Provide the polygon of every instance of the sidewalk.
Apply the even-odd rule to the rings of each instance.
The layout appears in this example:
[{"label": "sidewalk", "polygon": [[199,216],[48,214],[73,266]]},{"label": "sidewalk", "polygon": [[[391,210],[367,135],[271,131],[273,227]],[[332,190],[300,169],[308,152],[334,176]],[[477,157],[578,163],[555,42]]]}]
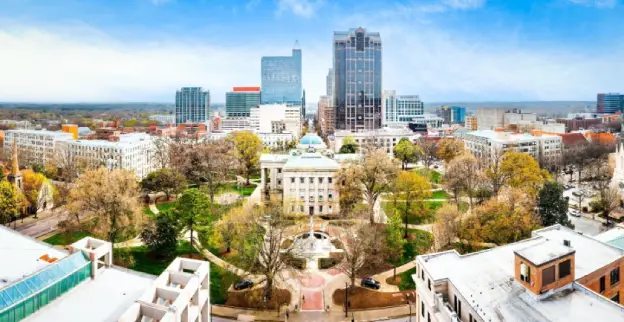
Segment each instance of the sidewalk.
[{"label": "sidewalk", "polygon": [[[402,306],[372,310],[368,310],[350,311],[346,318],[344,311],[314,312],[290,312],[288,321],[292,321],[296,322],[301,321],[351,321],[352,317],[357,321],[376,321],[409,316],[410,308],[406,305]],[[281,310],[278,318],[277,311],[265,311],[244,309],[228,307],[216,305],[212,305],[212,315],[217,316],[236,319],[239,314],[246,315],[250,315],[255,317],[255,321],[285,321],[285,313]],[[412,306],[412,316],[415,316],[415,308]]]}]

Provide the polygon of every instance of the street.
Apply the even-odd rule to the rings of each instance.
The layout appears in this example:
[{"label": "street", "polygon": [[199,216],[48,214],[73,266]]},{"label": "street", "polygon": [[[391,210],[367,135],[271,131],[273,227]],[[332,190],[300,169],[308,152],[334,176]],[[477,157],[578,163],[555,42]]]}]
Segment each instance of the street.
[{"label": "street", "polygon": [[[18,219],[16,230],[22,234],[35,238],[43,235],[53,231],[57,229],[57,225],[59,221],[64,219],[67,213],[66,211],[62,210],[60,211],[56,211],[44,213],[39,214],[39,218],[32,222],[22,223]],[[34,219],[32,218],[28,218],[25,220],[31,221]],[[10,228],[13,228],[13,223],[11,223]]]},{"label": "street", "polygon": [[598,221],[583,217],[574,217],[568,215],[568,217],[575,226],[574,230],[588,236],[593,236],[597,235],[605,230],[606,230],[602,223]]}]

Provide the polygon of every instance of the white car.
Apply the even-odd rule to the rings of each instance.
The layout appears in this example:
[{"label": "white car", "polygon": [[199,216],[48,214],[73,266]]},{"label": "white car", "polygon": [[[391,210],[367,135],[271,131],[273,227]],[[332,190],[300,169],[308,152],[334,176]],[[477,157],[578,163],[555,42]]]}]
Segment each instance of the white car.
[{"label": "white car", "polygon": [[568,214],[569,215],[575,217],[581,217],[581,212],[577,210],[573,209],[569,209]]}]

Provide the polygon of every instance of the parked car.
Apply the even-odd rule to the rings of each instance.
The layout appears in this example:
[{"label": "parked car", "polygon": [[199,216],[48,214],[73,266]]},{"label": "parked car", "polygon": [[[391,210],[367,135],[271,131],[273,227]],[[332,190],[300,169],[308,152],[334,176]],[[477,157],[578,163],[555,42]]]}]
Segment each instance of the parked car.
[{"label": "parked car", "polygon": [[581,217],[581,212],[577,210],[571,209],[569,209],[568,214],[569,215],[575,217]]},{"label": "parked car", "polygon": [[575,190],[577,191],[573,191],[572,194],[573,195],[578,197],[583,195],[583,192],[579,190]]},{"label": "parked car", "polygon": [[380,287],[380,282],[379,282],[374,279],[370,277],[367,277],[362,279],[361,284],[362,287],[365,287],[378,290]]},{"label": "parked car", "polygon": [[609,221],[607,222],[603,222],[602,225],[608,228],[610,228],[614,226],[615,225],[613,221]]},{"label": "parked car", "polygon": [[568,190],[573,188],[573,186],[571,185],[567,184],[563,186],[565,190]]},{"label": "parked car", "polygon": [[242,280],[234,284],[234,290],[241,290],[253,287],[253,282],[250,280]]}]

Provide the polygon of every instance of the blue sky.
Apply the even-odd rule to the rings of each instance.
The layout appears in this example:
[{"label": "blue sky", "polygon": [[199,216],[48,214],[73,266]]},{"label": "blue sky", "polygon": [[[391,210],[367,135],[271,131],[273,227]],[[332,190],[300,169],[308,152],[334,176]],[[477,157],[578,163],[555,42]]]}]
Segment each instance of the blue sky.
[{"label": "blue sky", "polygon": [[587,100],[594,100],[597,92],[624,91],[624,0],[416,0],[412,1],[294,0],[0,0],[0,101],[69,102],[122,102],[133,101],[172,102],[175,90],[182,86],[202,86],[211,90],[213,102],[224,102],[224,93],[233,86],[260,86],[260,57],[264,55],[288,55],[296,40],[303,52],[303,83],[309,101],[315,101],[325,91],[325,76],[332,63],[331,46],[332,32],[359,26],[381,33],[383,44],[383,87],[404,94],[419,94],[425,102],[450,101]]}]

